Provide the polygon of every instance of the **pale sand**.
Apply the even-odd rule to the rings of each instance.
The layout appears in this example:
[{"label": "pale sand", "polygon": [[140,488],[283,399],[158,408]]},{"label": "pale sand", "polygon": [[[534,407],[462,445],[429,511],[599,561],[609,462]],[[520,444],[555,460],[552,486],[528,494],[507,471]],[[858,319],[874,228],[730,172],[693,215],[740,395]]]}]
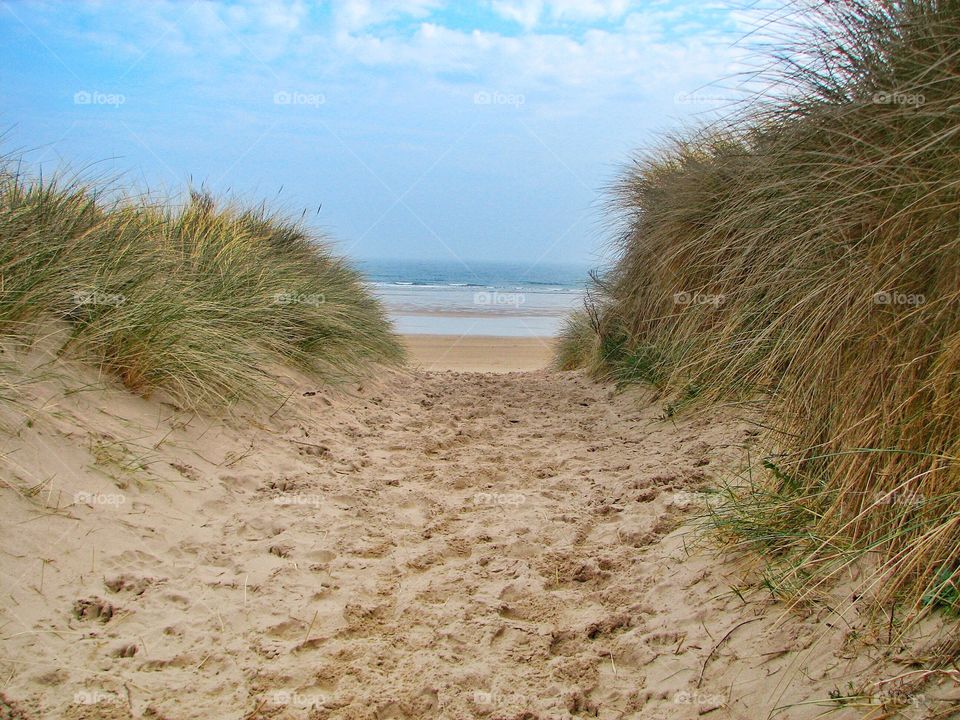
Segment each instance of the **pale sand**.
[{"label": "pale sand", "polygon": [[403,335],[403,340],[409,352],[411,366],[424,370],[443,370],[489,372],[527,371],[547,368],[551,363],[555,339],[547,337],[500,337],[433,335]]},{"label": "pale sand", "polygon": [[[709,496],[698,492],[741,463],[757,432],[726,411],[661,421],[661,406],[644,393],[619,394],[574,373],[392,373],[337,393],[291,377],[287,403],[218,420],[185,413],[157,398],[146,401],[99,380],[91,370],[60,365],[41,369],[12,391],[21,404],[0,403],[0,550],[0,718],[123,719],[494,719],[645,718],[763,718],[780,705],[794,705],[776,718],[814,718],[830,706],[829,691],[908,671],[911,652],[897,652],[882,668],[881,644],[845,604],[850,592],[842,586],[827,604],[791,613],[760,586],[756,573],[694,546],[684,522],[703,510]],[[923,691],[928,698],[947,697],[950,677],[938,676]],[[860,718],[860,709],[846,707],[830,717]]]}]

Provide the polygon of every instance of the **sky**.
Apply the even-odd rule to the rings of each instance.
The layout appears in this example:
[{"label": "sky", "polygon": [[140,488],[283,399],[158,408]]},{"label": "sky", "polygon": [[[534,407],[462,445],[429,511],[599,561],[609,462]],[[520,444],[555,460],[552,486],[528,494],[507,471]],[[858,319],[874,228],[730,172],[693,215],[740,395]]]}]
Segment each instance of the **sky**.
[{"label": "sky", "polygon": [[173,196],[191,186],[274,207],[298,217],[352,258],[465,259],[599,264],[613,233],[604,210],[605,192],[635,151],[652,148],[663,134],[706,119],[733,96],[730,79],[745,67],[745,49],[737,42],[750,27],[743,3],[718,0],[481,0],[477,2],[338,0],[310,3],[299,0],[43,2],[0,0],[0,148],[6,153],[23,153],[27,169],[48,175],[59,170],[110,180],[134,191]]}]

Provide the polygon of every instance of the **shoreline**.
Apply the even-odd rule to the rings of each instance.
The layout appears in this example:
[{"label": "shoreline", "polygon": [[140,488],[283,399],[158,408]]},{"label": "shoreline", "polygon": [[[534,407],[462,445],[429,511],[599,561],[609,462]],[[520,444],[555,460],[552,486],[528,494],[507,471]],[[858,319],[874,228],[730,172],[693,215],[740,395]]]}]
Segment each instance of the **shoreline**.
[{"label": "shoreline", "polygon": [[556,338],[548,336],[516,337],[471,335],[423,334],[400,334],[400,339],[408,351],[410,366],[414,369],[429,371],[489,372],[496,373],[535,371],[550,368]]},{"label": "shoreline", "polygon": [[418,334],[459,336],[466,335],[506,337],[556,337],[561,331],[566,317],[583,303],[583,292],[572,288],[565,290],[558,288],[553,292],[540,292],[513,286],[515,281],[501,280],[498,287],[491,285],[485,291],[473,287],[433,286],[379,286],[371,289],[372,294],[383,303],[399,335]]}]

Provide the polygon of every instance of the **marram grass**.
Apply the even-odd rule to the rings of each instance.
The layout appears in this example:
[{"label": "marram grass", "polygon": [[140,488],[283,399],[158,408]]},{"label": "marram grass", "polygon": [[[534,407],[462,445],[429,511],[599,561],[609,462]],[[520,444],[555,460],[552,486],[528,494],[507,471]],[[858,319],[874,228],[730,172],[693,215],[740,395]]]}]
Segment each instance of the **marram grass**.
[{"label": "marram grass", "polygon": [[187,406],[209,407],[268,396],[276,389],[272,372],[283,365],[296,367],[326,382],[361,376],[377,363],[399,363],[403,353],[378,302],[370,295],[358,273],[298,225],[263,209],[217,204],[206,194],[192,193],[188,202],[179,206],[132,199],[105,201],[95,188],[78,182],[44,181],[22,177],[8,165],[0,173],[0,335],[28,343],[54,321],[66,322],[70,331],[62,352],[100,364],[130,389],[145,394],[161,388]]},{"label": "marram grass", "polygon": [[594,309],[571,320],[559,344],[561,365],[586,367],[598,375],[652,381],[667,393],[700,404],[767,395],[778,453],[761,475],[728,492],[711,519],[723,538],[780,559],[776,577],[800,594],[820,588],[854,562],[866,561],[875,569],[867,583],[877,603],[904,602],[915,617],[934,607],[960,609],[960,62],[960,4],[953,0],[837,0],[797,5],[796,27],[772,51],[775,61],[769,86],[778,89],[722,123],[665,142],[659,149],[637,156],[613,189],[611,204],[623,223],[615,267],[603,280]]}]

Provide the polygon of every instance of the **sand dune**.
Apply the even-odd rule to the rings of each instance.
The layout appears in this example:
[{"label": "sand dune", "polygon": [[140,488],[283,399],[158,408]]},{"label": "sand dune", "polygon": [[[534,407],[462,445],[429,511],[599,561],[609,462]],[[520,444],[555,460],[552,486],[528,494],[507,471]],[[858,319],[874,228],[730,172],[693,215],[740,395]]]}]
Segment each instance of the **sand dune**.
[{"label": "sand dune", "polygon": [[[77,369],[65,378],[47,379],[37,370],[4,413],[4,518],[2,528],[2,718],[630,718],[763,717],[779,706],[801,703],[777,717],[815,717],[829,705],[828,690],[871,675],[870,649],[851,652],[848,631],[858,619],[821,610],[787,614],[767,593],[742,585],[743,569],[696,548],[681,524],[703,506],[713,476],[740,463],[757,432],[748,422],[724,415],[665,421],[647,395],[619,395],[576,374],[413,372],[334,392],[291,378],[289,400],[277,408],[216,421],[183,413],[159,400],[140,400]],[[836,717],[860,717],[850,708]]]}]

